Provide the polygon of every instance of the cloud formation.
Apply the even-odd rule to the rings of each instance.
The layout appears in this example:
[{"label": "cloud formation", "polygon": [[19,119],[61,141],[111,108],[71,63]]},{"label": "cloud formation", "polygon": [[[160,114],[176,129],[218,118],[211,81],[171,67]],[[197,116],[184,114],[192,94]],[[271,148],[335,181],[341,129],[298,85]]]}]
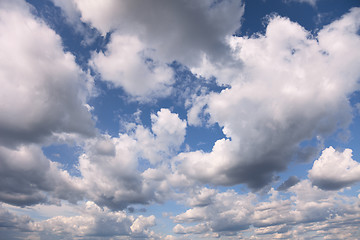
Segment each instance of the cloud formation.
[{"label": "cloud formation", "polygon": [[[170,196],[172,192],[166,176],[170,174],[167,164],[169,160],[176,152],[184,141],[186,125],[186,121],[179,119],[178,115],[169,111],[168,109],[162,109],[155,114],[151,115],[152,123],[152,132],[141,125],[130,126],[129,134],[121,134],[117,137],[104,136],[88,141],[84,154],[79,157],[79,168],[88,197],[101,206],[106,206],[112,209],[123,209],[132,204],[148,204],[152,202],[162,202]],[[145,169],[139,169],[141,159],[148,161],[151,165]]]},{"label": "cloud formation", "polygon": [[173,72],[169,65],[175,61],[190,67],[200,66],[203,57],[221,63],[230,57],[230,49],[225,42],[225,38],[235,32],[240,26],[240,20],[243,14],[243,6],[240,1],[229,0],[216,2],[211,0],[199,2],[180,1],[176,2],[153,0],[140,3],[132,1],[120,1],[108,0],[100,4],[94,1],[88,2],[74,0],[72,7],[65,5],[60,5],[68,15],[74,15],[74,4],[81,15],[81,19],[97,29],[104,35],[111,32],[111,39],[106,51],[94,53],[90,62],[94,69],[101,75],[103,79],[112,83],[117,87],[122,87],[126,92],[140,100],[147,100],[151,97],[159,97],[168,96],[171,92],[170,86],[174,83]]},{"label": "cloud formation", "polygon": [[333,147],[329,147],[323,151],[319,159],[315,161],[312,168],[309,172],[309,177],[313,184],[324,190],[337,190],[351,185],[355,183],[360,181],[360,163],[352,159],[352,149],[346,149],[342,152],[337,151]]},{"label": "cloud formation", "polygon": [[58,239],[59,235],[63,239],[95,239],[107,237],[131,236],[133,238],[146,238],[156,235],[148,228],[156,225],[154,216],[152,215],[148,217],[142,216],[135,217],[127,214],[123,211],[119,211],[115,212],[111,211],[107,208],[101,208],[93,202],[88,201],[80,208],[79,215],[75,215],[70,217],[58,216],[42,221],[36,221],[27,216],[20,216],[9,211],[0,206],[0,229],[9,228],[11,231],[6,232],[10,238],[15,239],[25,235],[21,232],[28,232],[29,236],[36,238]]},{"label": "cloud formation", "polygon": [[0,146],[0,180],[0,201],[14,205],[23,206],[27,206],[40,203],[57,204],[59,199],[64,199],[74,203],[82,199],[83,194],[79,179],[71,176],[65,171],[61,170],[59,164],[52,162],[45,157],[40,147],[33,145],[28,146],[22,146],[16,149],[10,149]]},{"label": "cloud formation", "polygon": [[[341,236],[354,237],[357,233],[357,218],[360,213],[359,204],[359,198],[346,197],[336,192],[325,191],[313,186],[309,180],[303,180],[288,190],[294,196],[288,199],[284,199],[280,192],[273,189],[269,191],[268,199],[265,201],[258,196],[252,193],[244,194],[239,194],[231,190],[224,192],[217,192],[212,195],[210,203],[203,206],[195,206],[180,214],[173,217],[173,220],[178,224],[174,227],[173,231],[180,234],[195,234],[199,236],[204,236],[221,237],[232,236],[240,238],[245,238],[249,234],[254,237],[262,239],[287,238],[301,238],[307,236]],[[348,232],[339,230],[343,224],[355,220],[353,224],[346,225]],[[211,189],[204,189],[200,192],[207,191]]]},{"label": "cloud formation", "polygon": [[60,37],[42,21],[31,14],[29,5],[21,1],[5,1],[0,4],[0,31],[7,34],[0,34],[0,82],[1,86],[0,95],[0,110],[1,114],[0,123],[0,144],[13,147],[18,144],[27,143],[41,142],[48,138],[63,134],[83,136],[93,136],[95,132],[91,115],[85,106],[88,93],[87,85],[91,83],[91,78],[78,67],[72,54],[64,52]]},{"label": "cloud formation", "polygon": [[[360,46],[360,8],[350,9],[345,15],[324,27],[314,22],[313,29],[306,29],[289,18],[273,14],[265,18],[264,31],[250,36],[242,35],[240,24],[253,24],[250,18],[242,21],[245,5],[239,0],[172,1],[152,0],[142,2],[127,0],[82,1],[78,0],[55,1],[44,3],[20,0],[2,0],[0,6],[0,114],[0,238],[13,239],[229,239],[288,239],[321,238],[353,239],[359,236],[360,202],[359,198],[360,166],[350,149],[336,150],[327,144],[339,144],[339,131],[359,130],[351,122],[360,120],[353,112],[359,106],[360,52],[354,50]],[[284,9],[299,5],[279,0]],[[317,0],[297,0],[315,5]],[[349,144],[356,153],[355,143]],[[63,17],[56,6],[63,10]],[[55,12],[55,17],[46,15]]]},{"label": "cloud formation", "polygon": [[[288,164],[296,155],[313,156],[314,149],[307,148],[312,152],[304,154],[305,148],[300,148],[300,143],[308,140],[327,137],[338,129],[347,127],[352,118],[352,111],[348,98],[351,93],[359,88],[358,81],[360,75],[359,64],[360,55],[358,51],[354,51],[360,43],[359,30],[360,9],[354,8],[340,19],[321,29],[315,37],[298,24],[279,16],[271,17],[264,35],[259,34],[252,37],[231,37],[229,43],[233,49],[233,57],[243,62],[244,67],[237,70],[238,77],[227,82],[231,86],[219,93],[209,93],[206,98],[200,95],[204,108],[195,105],[196,109],[202,109],[210,117],[210,122],[219,124],[227,138],[221,139],[215,143],[211,152],[198,151],[179,154],[179,170],[188,176],[202,182],[220,185],[231,185],[244,183],[253,189],[258,189],[271,182],[274,172],[284,171]],[[191,112],[193,118],[196,112]]]}]

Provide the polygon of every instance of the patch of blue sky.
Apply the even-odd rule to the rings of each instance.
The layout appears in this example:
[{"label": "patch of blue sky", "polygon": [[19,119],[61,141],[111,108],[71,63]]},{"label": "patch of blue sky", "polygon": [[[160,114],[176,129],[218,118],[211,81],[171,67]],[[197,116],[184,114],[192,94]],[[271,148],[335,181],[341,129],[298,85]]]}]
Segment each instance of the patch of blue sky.
[{"label": "patch of blue sky", "polygon": [[138,102],[130,101],[123,90],[124,89],[111,87],[108,83],[101,81],[96,81],[96,87],[99,93],[98,96],[90,99],[89,104],[94,108],[92,112],[96,119],[96,126],[100,131],[102,133],[106,133],[112,136],[117,137],[119,134],[122,121],[127,121],[127,117],[131,119],[133,114],[138,110],[139,106]]},{"label": "patch of blue sky", "polygon": [[347,13],[350,8],[360,6],[360,1],[354,0],[343,0],[339,1],[337,0],[317,1],[316,6],[313,6],[291,0],[276,1],[266,0],[245,0],[245,10],[242,23],[242,26],[240,30],[236,35],[243,36],[250,36],[256,33],[264,33],[266,24],[267,16],[272,14],[276,14],[283,17],[288,17],[291,21],[299,23],[302,26],[307,30],[311,32],[315,32],[323,26],[331,23],[333,20],[338,18]]},{"label": "patch of blue sky", "polygon": [[67,171],[73,176],[80,176],[80,172],[77,168],[78,162],[78,158],[83,152],[82,148],[78,146],[74,145],[64,144],[57,144],[59,145],[54,145],[46,146],[42,147],[42,150],[45,156],[52,161],[60,163],[62,169]]}]

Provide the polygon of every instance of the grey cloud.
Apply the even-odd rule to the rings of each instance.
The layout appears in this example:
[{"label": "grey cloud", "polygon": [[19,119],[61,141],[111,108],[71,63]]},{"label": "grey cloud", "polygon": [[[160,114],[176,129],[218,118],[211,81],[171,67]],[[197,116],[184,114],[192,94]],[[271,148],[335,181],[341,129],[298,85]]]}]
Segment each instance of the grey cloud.
[{"label": "grey cloud", "polygon": [[0,238],[2,239],[6,239],[10,240],[15,239],[22,239],[26,237],[26,232],[30,232],[31,230],[31,226],[32,220],[30,217],[26,216],[19,216],[10,212],[0,204],[0,230],[1,234]]},{"label": "grey cloud", "polygon": [[320,188],[324,190],[338,190],[351,185],[357,182],[359,180],[353,180],[337,182],[336,180],[320,179],[316,179],[312,181],[312,182],[314,186],[318,186]]},{"label": "grey cloud", "polygon": [[300,179],[299,178],[295,176],[292,176],[290,177],[277,188],[278,191],[285,191],[299,182],[300,182]]},{"label": "grey cloud", "polygon": [[109,1],[105,4],[99,4],[89,5],[82,1],[74,0],[82,15],[83,20],[89,22],[105,34],[113,29],[123,34],[138,35],[140,39],[144,40],[149,48],[156,49],[166,62],[179,61],[187,65],[192,65],[198,61],[202,53],[206,53],[213,57],[221,57],[227,48],[224,42],[225,36],[233,34],[240,26],[240,19],[243,13],[243,9],[240,1],[235,1],[229,0],[217,2],[211,1],[192,2],[186,1],[173,1],[153,0],[144,2],[128,1]]},{"label": "grey cloud", "polygon": [[[0,201],[19,206],[27,206],[42,203],[49,203],[53,201],[52,197],[68,200],[73,203],[81,199],[83,194],[81,188],[68,173],[59,169],[56,164],[48,160],[43,154],[40,147],[34,145],[32,146],[23,146],[16,149],[9,149],[4,147],[0,147]],[[46,194],[50,192],[50,196]]]},{"label": "grey cloud", "polygon": [[[28,5],[21,1],[6,1],[0,7],[0,31],[8,33],[0,36],[1,43],[0,50],[0,82],[2,86],[0,93],[0,99],[2,103],[0,107],[1,116],[0,121],[0,144],[13,147],[19,144],[36,143],[41,142],[49,138],[63,134],[72,134],[87,137],[95,135],[94,124],[90,114],[84,105],[88,94],[87,85],[91,84],[87,75],[76,65],[74,56],[69,53],[64,53],[60,37],[43,22],[31,15]],[[29,25],[23,25],[26,21]]]}]

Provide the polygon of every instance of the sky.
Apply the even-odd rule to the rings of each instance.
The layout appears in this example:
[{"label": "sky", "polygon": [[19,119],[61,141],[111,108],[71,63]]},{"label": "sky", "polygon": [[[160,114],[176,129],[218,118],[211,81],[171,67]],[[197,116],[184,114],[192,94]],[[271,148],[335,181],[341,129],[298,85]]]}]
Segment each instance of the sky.
[{"label": "sky", "polygon": [[122,0],[0,0],[0,239],[85,239],[89,240],[124,239],[360,239],[360,33],[360,2],[356,0],[231,0],[176,1],[156,0],[139,1]]}]

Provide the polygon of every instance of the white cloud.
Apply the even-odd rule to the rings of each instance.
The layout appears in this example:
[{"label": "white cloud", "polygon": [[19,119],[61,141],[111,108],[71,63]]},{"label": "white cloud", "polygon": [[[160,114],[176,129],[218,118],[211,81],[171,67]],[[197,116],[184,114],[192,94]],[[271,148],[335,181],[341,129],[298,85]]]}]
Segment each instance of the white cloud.
[{"label": "white cloud", "polygon": [[[152,202],[161,202],[168,198],[173,193],[167,180],[170,170],[167,165],[172,156],[174,156],[184,140],[186,125],[186,121],[179,119],[178,115],[169,111],[168,109],[162,109],[151,116],[152,122],[152,132],[141,125],[137,125],[129,129],[129,133],[120,134],[119,137],[112,137],[105,135],[88,141],[85,148],[85,152],[79,159],[79,168],[89,199],[91,199],[101,206],[107,206],[113,209],[123,209],[132,204],[148,204]],[[139,169],[140,161],[147,160],[152,165],[143,171]]]},{"label": "white cloud", "polygon": [[186,129],[187,123],[186,125],[186,120],[181,120],[178,115],[170,112],[170,110],[164,108],[158,111],[157,115],[153,114],[151,115],[152,127],[152,131],[156,137],[156,144],[159,148],[164,149],[170,149],[164,152],[172,152],[177,151],[184,141],[185,139]]},{"label": "white cloud", "polygon": [[[257,239],[274,239],[280,237],[302,239],[303,237],[330,236],[333,234],[340,236],[345,234],[349,237],[357,236],[357,227],[358,221],[354,220],[360,215],[359,198],[345,196],[336,192],[324,191],[315,186],[313,186],[309,180],[303,180],[296,185],[289,188],[290,197],[285,195],[273,189],[270,190],[266,196],[257,196],[251,193],[245,194],[239,194],[231,190],[224,192],[216,192],[213,196],[211,202],[202,206],[194,206],[186,211],[173,217],[171,217],[175,223],[179,223],[173,229],[174,233],[185,234],[191,238],[193,234],[199,235],[203,237],[213,234],[219,234],[219,237],[224,238],[231,236],[244,237],[250,235]],[[347,225],[346,229],[340,228],[343,224]],[[333,228],[337,229],[331,232],[325,232]],[[198,196],[204,193],[198,192]],[[349,221],[356,221],[350,224]],[[208,191],[210,189],[202,189]]]},{"label": "white cloud", "polygon": [[59,216],[40,222],[34,223],[34,231],[41,232],[51,235],[60,235],[72,237],[97,236],[106,236],[129,235],[131,232],[130,226],[134,220],[132,217],[126,215],[126,213],[121,211],[113,212],[106,208],[102,209],[93,202],[87,202],[83,210],[81,215],[66,217]]},{"label": "white cloud", "polygon": [[[340,19],[320,30],[317,36],[313,36],[298,24],[290,21],[289,19],[276,16],[270,19],[265,34],[252,37],[233,37],[228,39],[233,51],[233,57],[243,62],[243,68],[234,70],[238,77],[226,80],[220,75],[221,82],[231,85],[220,93],[209,93],[205,99],[202,95],[200,100],[207,99],[204,112],[210,116],[210,122],[219,124],[227,138],[218,140],[209,154],[199,151],[179,154],[179,171],[202,182],[226,185],[245,183],[251,188],[257,189],[269,183],[272,179],[274,172],[285,170],[288,163],[298,155],[313,156],[314,149],[308,149],[309,155],[299,145],[302,141],[328,136],[338,129],[347,127],[353,117],[348,98],[351,93],[359,89],[358,82],[360,75],[360,51],[354,51],[360,43],[360,38],[358,34],[360,9],[354,8]],[[193,116],[200,115],[190,109],[191,123],[197,123]],[[200,109],[195,103],[195,109]]]},{"label": "white cloud", "polygon": [[148,48],[140,41],[138,37],[129,35],[121,35],[114,33],[111,37],[110,43],[107,45],[107,49],[105,52],[93,53],[92,59],[90,64],[100,73],[103,80],[109,81],[115,85],[115,87],[123,87],[125,91],[136,97],[140,98],[141,100],[152,97],[153,95],[160,96],[167,96],[171,91],[171,89],[167,87],[173,83],[173,72],[171,68],[164,63],[160,62],[156,56],[156,52]]},{"label": "white cloud", "polygon": [[132,225],[130,227],[131,231],[136,234],[142,233],[143,231],[149,227],[151,227],[155,225],[155,216],[152,215],[148,217],[145,217],[141,215],[137,218],[136,218]]},{"label": "white cloud", "polygon": [[315,161],[312,168],[309,172],[309,177],[314,185],[326,190],[335,190],[343,188],[349,186],[354,183],[360,181],[360,163],[352,159],[352,149],[346,149],[342,152],[337,151],[333,147],[329,147],[323,151],[319,159]]},{"label": "white cloud", "polygon": [[[11,212],[0,205],[0,227],[9,229],[4,233],[13,239],[28,237],[27,239],[58,239],[60,235],[62,239],[90,239],[102,237],[131,236],[135,238],[139,237],[146,238],[155,235],[148,229],[155,225],[155,218],[153,215],[146,217],[141,215],[137,217],[127,215],[125,211],[112,211],[107,208],[101,208],[93,202],[89,201],[83,205],[74,210],[74,216],[57,216],[41,221],[36,221],[25,215],[20,216]],[[26,234],[21,232],[27,232]]]},{"label": "white cloud", "polygon": [[0,111],[2,116],[0,120],[0,144],[14,146],[20,143],[39,142],[56,134],[67,133],[85,137],[94,135],[94,125],[90,114],[84,104],[86,103],[87,87],[89,76],[77,66],[73,55],[69,53],[64,53],[60,37],[43,22],[30,14],[29,6],[22,1],[2,1],[0,8],[0,31],[4,33],[0,37],[0,82],[1,86],[0,93]]}]

